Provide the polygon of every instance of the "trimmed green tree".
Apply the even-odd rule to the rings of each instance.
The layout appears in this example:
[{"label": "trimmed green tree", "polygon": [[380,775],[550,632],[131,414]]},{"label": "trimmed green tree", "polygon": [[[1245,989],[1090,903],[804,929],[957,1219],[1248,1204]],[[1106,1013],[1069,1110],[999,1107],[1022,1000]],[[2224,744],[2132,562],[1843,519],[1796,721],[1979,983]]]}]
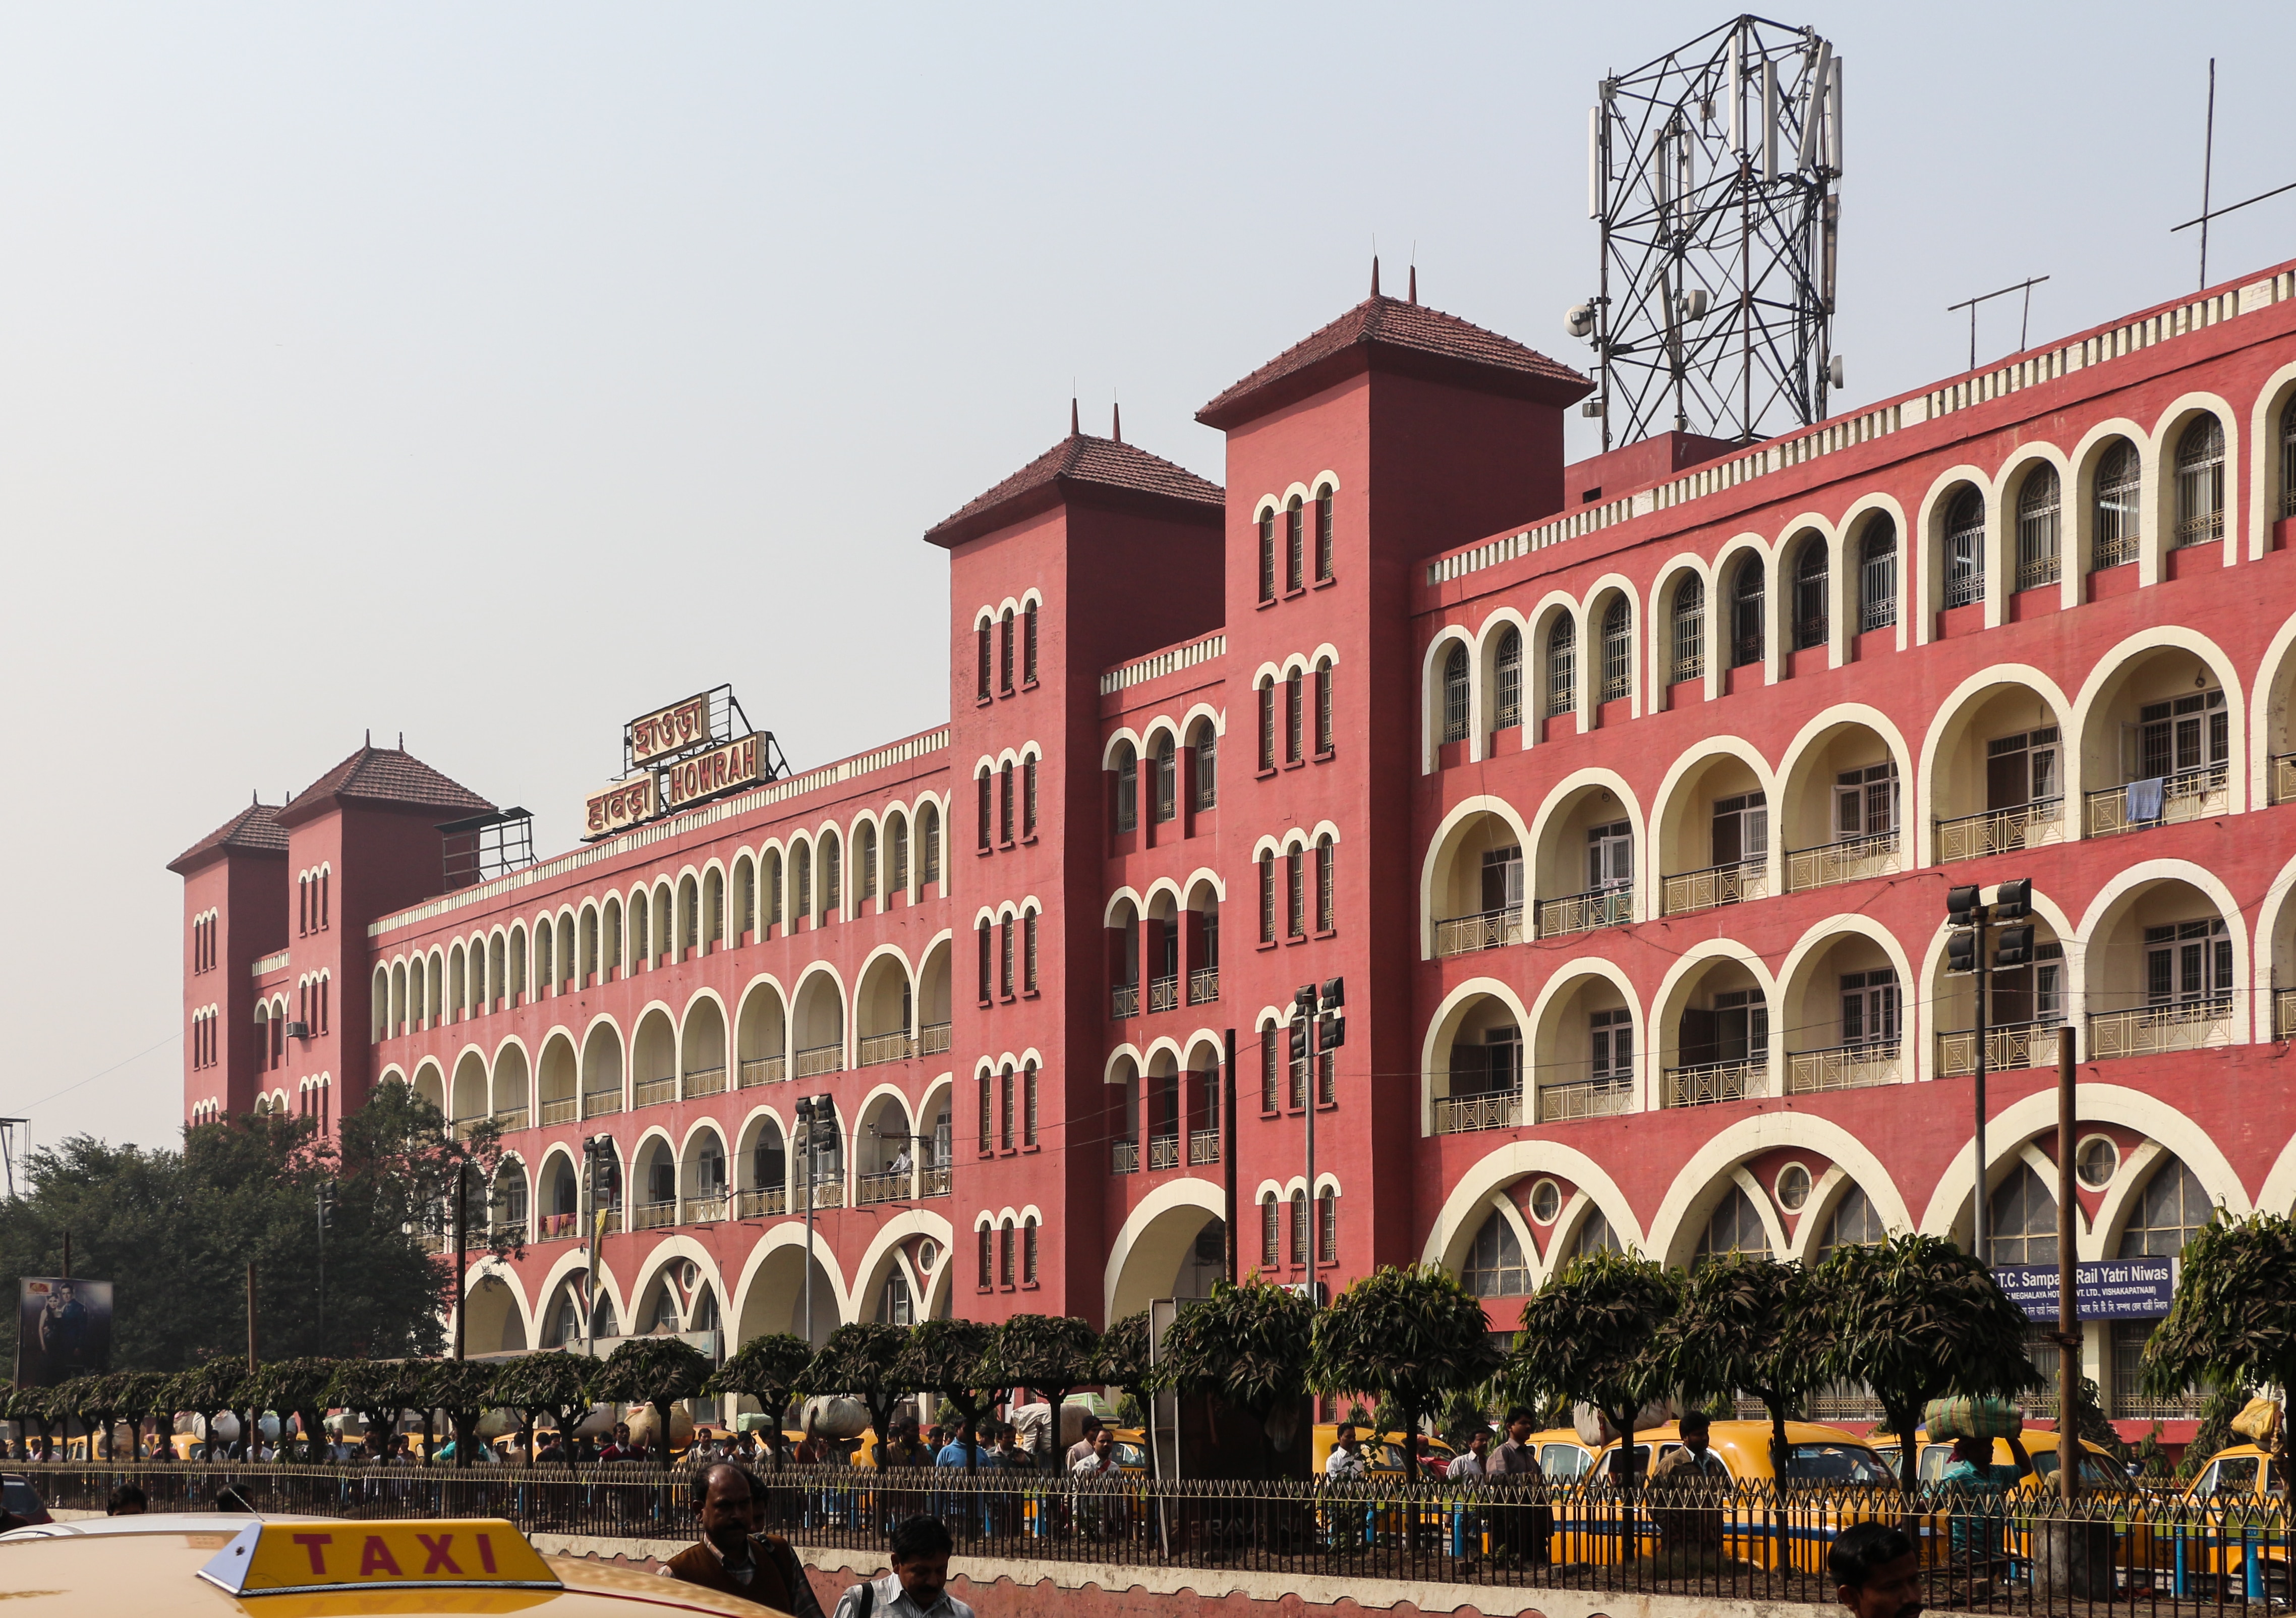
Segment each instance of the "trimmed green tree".
[{"label": "trimmed green tree", "polygon": [[1050,1440],[1057,1449],[1062,1405],[1070,1388],[1094,1381],[1102,1338],[1085,1320],[1075,1317],[1026,1313],[1012,1316],[998,1327],[992,1354],[991,1381],[999,1386],[1037,1393],[1050,1408]]},{"label": "trimmed green tree", "polygon": [[[2183,1247],[2178,1284],[2169,1313],[2148,1338],[2141,1362],[2144,1387],[2157,1396],[2174,1398],[2198,1385],[2243,1395],[2268,1386],[2284,1391],[2296,1387],[2296,1220],[2261,1212],[2236,1220],[2214,1220]],[[2284,1469],[2290,1458],[2285,1421],[2276,1432],[2276,1463]]]},{"label": "trimmed green tree", "polygon": [[573,1428],[591,1406],[589,1386],[595,1363],[586,1358],[558,1350],[523,1355],[499,1364],[488,1395],[494,1406],[515,1410],[521,1417],[522,1440],[529,1465],[536,1452],[534,1434],[538,1417],[547,1416],[560,1433],[565,1463],[571,1468]]},{"label": "trimmed green tree", "polygon": [[[913,1389],[906,1378],[909,1342],[908,1329],[887,1324],[858,1322],[839,1326],[798,1375],[792,1388],[799,1396],[846,1396],[860,1401],[867,1409],[879,1445],[890,1443],[891,1409]],[[775,1438],[781,1409],[775,1409]],[[803,1340],[791,1338],[801,1348]]]},{"label": "trimmed green tree", "polygon": [[1091,1375],[1104,1387],[1115,1388],[1144,1404],[1152,1386],[1150,1316],[1144,1310],[1114,1321],[1101,1336]]},{"label": "trimmed green tree", "polygon": [[1308,1299],[1267,1281],[1249,1279],[1236,1285],[1216,1281],[1209,1298],[1181,1306],[1166,1335],[1152,1384],[1187,1394],[1208,1395],[1249,1413],[1258,1425],[1263,1446],[1259,1459],[1263,1475],[1277,1475],[1297,1440],[1300,1417],[1309,1391],[1308,1370],[1316,1310]]},{"label": "trimmed green tree", "polygon": [[425,1361],[337,1360],[323,1399],[327,1406],[353,1411],[378,1436],[377,1455],[384,1454],[404,1411],[422,1408],[423,1396],[421,1385]]},{"label": "trimmed green tree", "polygon": [[[437,1409],[446,1413],[453,1433],[457,1469],[472,1465],[472,1448],[481,1441],[476,1430],[485,1412],[494,1407],[490,1391],[498,1367],[486,1361],[443,1359],[426,1362],[419,1385],[425,1410]],[[426,1444],[429,1428],[426,1417]]]},{"label": "trimmed green tree", "polygon": [[1785,1423],[1802,1415],[1810,1396],[1825,1384],[1824,1352],[1828,1318],[1816,1271],[1761,1254],[1734,1253],[1713,1256],[1693,1269],[1683,1285],[1677,1308],[1660,1335],[1660,1351],[1669,1376],[1690,1400],[1730,1400],[1742,1392],[1761,1400],[1770,1418],[1773,1477],[1784,1482],[1790,1474]]},{"label": "trimmed green tree", "polygon": [[776,1472],[784,1465],[785,1442],[781,1424],[814,1355],[805,1340],[791,1333],[763,1334],[746,1342],[714,1372],[702,1391],[710,1396],[745,1395],[757,1399],[767,1416],[767,1441]]},{"label": "trimmed green tree", "polygon": [[995,1369],[990,1361],[996,1329],[986,1322],[952,1318],[928,1318],[909,1329],[909,1351],[902,1365],[903,1380],[914,1390],[936,1393],[955,1409],[966,1445],[967,1474],[978,1471],[977,1425],[988,1403]]},{"label": "trimmed green tree", "polygon": [[660,1464],[668,1465],[671,1438],[671,1410],[676,1401],[701,1395],[714,1367],[708,1357],[678,1337],[666,1335],[624,1340],[600,1367],[589,1386],[594,1399],[628,1405],[651,1405],[655,1414]]},{"label": "trimmed green tree", "polygon": [[89,1439],[89,1460],[96,1460],[98,1434],[108,1434],[117,1407],[111,1374],[95,1373],[68,1379],[52,1388],[50,1408],[63,1417],[81,1423]]},{"label": "trimmed green tree", "polygon": [[1439,1263],[1399,1268],[1388,1265],[1359,1278],[1314,1318],[1308,1370],[1310,1384],[1324,1394],[1369,1393],[1376,1395],[1403,1425],[1409,1479],[1420,1477],[1420,1425],[1439,1410],[1447,1398],[1487,1384],[1504,1364],[1504,1357],[1493,1344],[1482,1303]]},{"label": "trimmed green tree", "polygon": [[1659,1338],[1678,1307],[1682,1278],[1679,1273],[1638,1255],[1607,1250],[1581,1255],[1552,1277],[1522,1306],[1520,1334],[1500,1379],[1513,1401],[1538,1409],[1559,1402],[1582,1401],[1598,1409],[1620,1437],[1618,1481],[1629,1489],[1635,1481],[1634,1422],[1641,1409],[1672,1389]]},{"label": "trimmed green tree", "polygon": [[280,1454],[286,1454],[285,1418],[291,1412],[299,1417],[304,1432],[305,1460],[316,1462],[320,1457],[324,1440],[324,1423],[327,1390],[334,1374],[335,1363],[330,1359],[309,1357],[260,1363],[240,1393],[241,1400],[280,1414],[282,1428]]},{"label": "trimmed green tree", "polygon": [[217,1356],[171,1377],[163,1394],[163,1400],[171,1409],[190,1411],[201,1418],[209,1460],[221,1459],[215,1425],[221,1414],[239,1408],[238,1390],[248,1376],[243,1360]]},{"label": "trimmed green tree", "polygon": [[1899,1437],[1900,1484],[1910,1493],[1915,1483],[1918,1446],[1910,1441],[1929,1400],[1950,1394],[2013,1394],[2038,1380],[2026,1351],[2027,1316],[2005,1296],[1985,1264],[1940,1236],[1907,1233],[1875,1244],[1842,1247],[1816,1273],[1825,1300],[1826,1339],[1822,1359],[1826,1377],[1866,1383],[1883,1409],[1890,1429]]}]

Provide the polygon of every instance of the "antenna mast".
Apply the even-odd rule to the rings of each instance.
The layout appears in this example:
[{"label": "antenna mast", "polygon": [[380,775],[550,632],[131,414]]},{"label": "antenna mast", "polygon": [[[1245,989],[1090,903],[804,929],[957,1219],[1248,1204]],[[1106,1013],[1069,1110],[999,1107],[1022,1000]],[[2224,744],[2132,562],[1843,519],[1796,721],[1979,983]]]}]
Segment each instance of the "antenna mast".
[{"label": "antenna mast", "polygon": [[1813,29],[1791,27],[1745,14],[1641,67],[1603,81],[1589,117],[1589,214],[1601,227],[1600,274],[1595,297],[1569,312],[1570,333],[1593,341],[1601,392],[1584,409],[1603,419],[1605,450],[1670,429],[1747,442],[1827,416],[1829,391],[1843,385],[1839,358],[1831,351],[1842,138],[1841,62]]}]

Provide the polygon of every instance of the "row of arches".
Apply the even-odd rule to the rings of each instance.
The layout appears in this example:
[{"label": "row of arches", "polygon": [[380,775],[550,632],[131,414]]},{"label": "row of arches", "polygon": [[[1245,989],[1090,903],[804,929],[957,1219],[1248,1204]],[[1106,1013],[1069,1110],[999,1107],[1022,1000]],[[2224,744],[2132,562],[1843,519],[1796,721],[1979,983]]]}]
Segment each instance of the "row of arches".
[{"label": "row of arches", "polygon": [[[1580,598],[1553,590],[1528,612],[1501,607],[1476,628],[1447,625],[1431,642],[1423,678],[1424,770],[1438,767],[1443,746],[1464,743],[1464,758],[1482,758],[1497,735],[1523,727],[1524,740],[1538,740],[1540,725],[1561,721],[1571,732],[1592,727],[1603,704],[1630,701],[1635,716],[1671,705],[1673,688],[1696,681],[1715,695],[1732,669],[1775,681],[1796,653],[1824,652],[1838,666],[1857,636],[1892,629],[1898,645],[1937,639],[1944,612],[1982,604],[1988,627],[2005,620],[2010,595],[2056,586],[2067,608],[2079,604],[2087,574],[2134,564],[2143,583],[2155,582],[2173,551],[2215,544],[2229,563],[2236,540],[2227,491],[2237,488],[2235,415],[2222,399],[2192,395],[2167,409],[2149,430],[2125,419],[2098,425],[2070,450],[2028,441],[1994,472],[1963,465],[1939,474],[1911,513],[1885,494],[1862,496],[1837,520],[1803,513],[1773,540],[1749,533],[1728,540],[1711,559],[1682,554],[1666,560],[1644,588],[1618,573],[1603,576]],[[2276,378],[2257,416],[2266,440],[2251,470],[2266,522],[2296,509],[2296,366]]]},{"label": "row of arches", "polygon": [[814,928],[921,899],[943,884],[946,859],[946,797],[927,793],[914,802],[861,812],[843,827],[834,822],[706,861],[617,892],[564,902],[529,919],[497,924],[487,932],[396,957],[375,968],[371,1013],[374,1041],[503,1010],[773,934]]}]

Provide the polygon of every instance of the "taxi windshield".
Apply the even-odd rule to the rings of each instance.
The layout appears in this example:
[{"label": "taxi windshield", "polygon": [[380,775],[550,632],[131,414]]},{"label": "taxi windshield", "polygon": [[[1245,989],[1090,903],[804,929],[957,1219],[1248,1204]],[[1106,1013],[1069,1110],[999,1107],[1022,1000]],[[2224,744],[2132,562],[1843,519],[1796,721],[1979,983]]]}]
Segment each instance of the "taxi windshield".
[{"label": "taxi windshield", "polygon": [[[2126,1491],[2133,1488],[2126,1474],[2093,1452],[2083,1450],[2080,1455],[2079,1479],[2083,1486]],[[2051,1450],[2032,1453],[2031,1458],[2035,1472],[2044,1477],[2054,1476],[2059,1466],[2059,1452]]]},{"label": "taxi windshield", "polygon": [[1787,1459],[1788,1480],[1853,1484],[1887,1484],[1893,1479],[1878,1455],[1863,1446],[1839,1442],[1816,1441],[1791,1444]]}]

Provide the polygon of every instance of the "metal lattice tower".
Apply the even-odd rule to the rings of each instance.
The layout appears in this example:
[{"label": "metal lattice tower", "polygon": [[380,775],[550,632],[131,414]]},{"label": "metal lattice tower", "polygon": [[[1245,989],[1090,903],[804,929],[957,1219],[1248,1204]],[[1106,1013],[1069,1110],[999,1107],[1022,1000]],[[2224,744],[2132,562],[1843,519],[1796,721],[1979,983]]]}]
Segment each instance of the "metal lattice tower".
[{"label": "metal lattice tower", "polygon": [[1589,213],[1601,226],[1601,276],[1595,298],[1570,313],[1571,334],[1593,339],[1601,392],[1587,412],[1603,415],[1604,449],[1672,428],[1746,442],[1824,419],[1840,377],[1830,347],[1841,160],[1841,62],[1815,31],[1744,14],[1636,70],[1605,79],[1589,120]]}]

